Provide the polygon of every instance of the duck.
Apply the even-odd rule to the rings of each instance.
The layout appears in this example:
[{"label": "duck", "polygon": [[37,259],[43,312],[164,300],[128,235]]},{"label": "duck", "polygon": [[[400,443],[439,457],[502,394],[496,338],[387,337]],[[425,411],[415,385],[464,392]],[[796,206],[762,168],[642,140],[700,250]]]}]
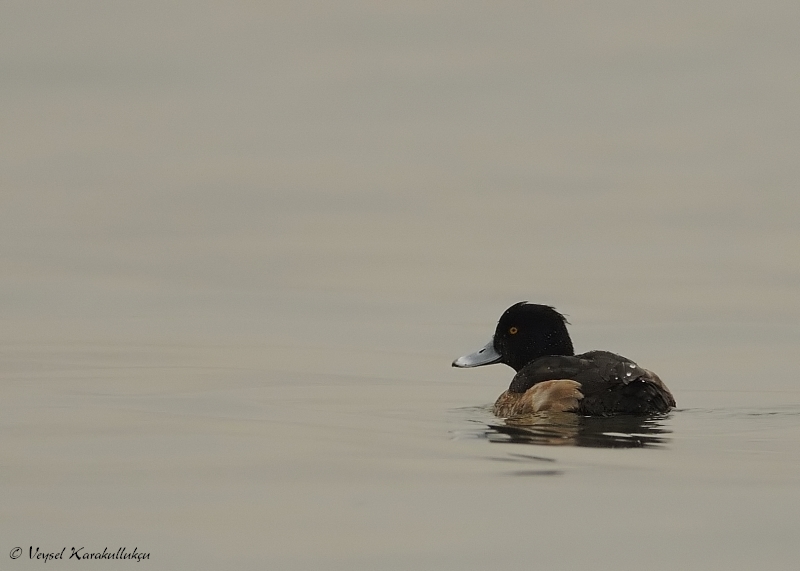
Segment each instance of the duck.
[{"label": "duck", "polygon": [[502,393],[493,406],[493,413],[499,417],[511,417],[543,412],[571,412],[587,416],[648,415],[669,412],[676,404],[673,395],[658,376],[627,358],[611,352],[595,350],[576,355],[567,327],[567,319],[552,306],[521,301],[511,306],[500,317],[493,337],[483,348],[453,360],[452,367],[467,368],[499,363],[510,366],[516,372],[507,391]]}]

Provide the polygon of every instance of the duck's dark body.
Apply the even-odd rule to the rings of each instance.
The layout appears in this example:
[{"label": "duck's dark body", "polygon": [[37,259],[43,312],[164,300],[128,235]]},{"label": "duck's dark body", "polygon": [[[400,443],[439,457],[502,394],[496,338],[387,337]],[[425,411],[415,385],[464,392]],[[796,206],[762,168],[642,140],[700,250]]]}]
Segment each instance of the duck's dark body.
[{"label": "duck's dark body", "polygon": [[549,306],[520,303],[509,308],[500,319],[494,338],[484,349],[454,361],[453,366],[468,367],[499,362],[510,364],[517,372],[507,391],[502,394],[495,404],[494,411],[498,416],[508,416],[552,410],[573,412],[594,416],[625,414],[643,415],[668,412],[676,404],[673,396],[657,375],[622,356],[607,351],[592,351],[575,356],[565,325],[565,318]]},{"label": "duck's dark body", "polygon": [[650,371],[640,367],[632,361],[614,353],[603,351],[592,351],[572,356],[547,356],[537,359],[523,367],[514,377],[509,388],[508,393],[524,394],[536,384],[547,380],[573,380],[580,384],[581,397],[577,412],[588,415],[641,414],[661,413],[669,411],[675,404],[673,397],[659,377]]}]

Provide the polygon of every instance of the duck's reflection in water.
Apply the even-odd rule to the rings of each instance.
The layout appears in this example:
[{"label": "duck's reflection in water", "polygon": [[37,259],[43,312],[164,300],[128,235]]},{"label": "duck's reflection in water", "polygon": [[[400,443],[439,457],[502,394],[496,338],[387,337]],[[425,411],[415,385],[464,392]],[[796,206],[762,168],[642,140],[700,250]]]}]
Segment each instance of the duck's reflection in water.
[{"label": "duck's reflection in water", "polygon": [[490,442],[607,448],[654,448],[666,446],[670,440],[668,436],[672,431],[665,427],[666,415],[642,417],[632,416],[592,417],[577,415],[573,413],[538,413],[522,416],[509,418],[494,424],[489,424],[485,436]]}]

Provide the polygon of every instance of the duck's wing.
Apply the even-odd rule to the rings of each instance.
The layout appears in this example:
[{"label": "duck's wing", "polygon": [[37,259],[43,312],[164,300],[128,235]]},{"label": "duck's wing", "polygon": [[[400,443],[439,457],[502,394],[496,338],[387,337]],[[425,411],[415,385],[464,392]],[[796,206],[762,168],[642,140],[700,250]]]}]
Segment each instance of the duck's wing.
[{"label": "duck's wing", "polygon": [[674,398],[666,386],[656,374],[619,355],[600,351],[595,351],[579,356],[595,364],[594,372],[589,368],[575,380],[581,383],[583,393],[585,397],[580,404],[580,413],[591,415],[636,414],[667,413],[675,404]]},{"label": "duck's wing", "polygon": [[674,397],[655,374],[636,378],[631,381],[612,386],[605,390],[587,394],[580,402],[579,411],[583,414],[594,416],[603,416],[619,414],[626,414],[643,415],[657,413],[665,413],[675,406]]},{"label": "duck's wing", "polygon": [[674,398],[658,376],[623,357],[606,351],[593,351],[575,356],[550,356],[537,359],[519,371],[512,381],[508,393],[524,393],[539,383],[552,380],[571,380],[580,384],[580,393],[584,396],[580,401],[579,412],[589,415],[644,414],[669,411],[675,404]]}]

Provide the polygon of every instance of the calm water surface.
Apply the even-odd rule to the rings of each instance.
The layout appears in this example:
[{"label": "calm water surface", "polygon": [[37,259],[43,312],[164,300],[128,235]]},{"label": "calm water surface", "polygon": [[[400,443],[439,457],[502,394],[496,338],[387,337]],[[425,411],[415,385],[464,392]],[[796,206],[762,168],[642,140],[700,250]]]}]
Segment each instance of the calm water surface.
[{"label": "calm water surface", "polygon": [[[139,2],[129,5],[4,3],[0,9],[0,282],[0,558],[20,545],[24,555],[0,568],[39,568],[27,548],[149,551],[148,569],[481,569],[510,566],[541,569],[791,569],[800,556],[800,373],[795,355],[800,341],[800,193],[800,151],[798,3],[777,1],[747,5],[724,3],[517,5],[429,2],[388,7],[368,2],[209,5],[181,2]],[[502,310],[520,299],[553,304],[568,315],[576,348],[618,351],[657,372],[674,392],[679,408],[663,417],[598,419],[561,416],[497,420],[489,408],[513,375],[507,367],[453,370],[451,360],[486,343]]]}]

